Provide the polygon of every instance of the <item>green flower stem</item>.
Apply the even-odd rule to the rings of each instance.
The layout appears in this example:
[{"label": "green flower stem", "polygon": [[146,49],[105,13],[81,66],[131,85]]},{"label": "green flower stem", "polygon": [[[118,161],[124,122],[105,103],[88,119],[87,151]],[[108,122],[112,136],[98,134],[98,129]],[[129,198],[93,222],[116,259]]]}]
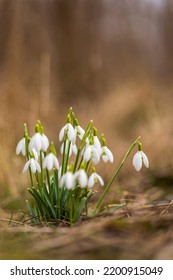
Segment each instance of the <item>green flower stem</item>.
[{"label": "green flower stem", "polygon": [[89,163],[90,165],[91,160],[89,160],[86,165],[85,171],[87,172],[87,171],[89,167]]},{"label": "green flower stem", "polygon": [[69,198],[68,202],[69,214],[69,220],[71,226],[73,223],[73,204],[72,197],[73,193],[72,190],[69,190]]},{"label": "green flower stem", "polygon": [[37,184],[38,187],[41,194],[41,185],[40,185],[38,172],[36,170],[35,177]]},{"label": "green flower stem", "polygon": [[44,173],[42,165],[43,162],[42,151],[40,151],[40,160],[41,174],[41,181],[43,187],[44,177]]},{"label": "green flower stem", "polygon": [[74,174],[76,171],[77,166],[79,158],[79,157],[81,150],[79,147],[78,149],[75,162],[73,172]]},{"label": "green flower stem", "polygon": [[97,204],[95,208],[94,213],[96,213],[99,207],[103,200],[103,199],[107,193],[110,187],[117,176],[122,168],[124,164],[131,152],[138,142],[140,138],[139,136],[132,144],[129,148],[122,161],[117,170],[114,174],[106,187]]},{"label": "green flower stem", "polygon": [[68,145],[67,154],[65,154],[65,158],[64,162],[65,160],[64,167],[64,173],[66,173],[68,164],[69,155],[70,151],[71,141],[69,141]]},{"label": "green flower stem", "polygon": [[31,186],[34,187],[33,181],[32,174],[30,166],[29,167],[29,173],[31,182]]},{"label": "green flower stem", "polygon": [[64,140],[63,154],[62,157],[62,165],[61,176],[64,174],[64,170],[65,158],[66,142],[66,140]]},{"label": "green flower stem", "polygon": [[80,197],[82,189],[79,187],[77,187],[77,191],[75,195],[75,202],[74,217],[74,221],[77,221],[78,215],[78,211],[79,207]]},{"label": "green flower stem", "polygon": [[79,170],[83,161],[83,156],[82,156],[78,167],[77,170]]}]

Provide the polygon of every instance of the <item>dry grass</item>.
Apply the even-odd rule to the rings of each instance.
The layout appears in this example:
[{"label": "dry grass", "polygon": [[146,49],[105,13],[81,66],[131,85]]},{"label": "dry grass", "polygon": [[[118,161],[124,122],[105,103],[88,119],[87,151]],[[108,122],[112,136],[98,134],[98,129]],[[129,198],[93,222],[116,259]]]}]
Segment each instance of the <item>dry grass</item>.
[{"label": "dry grass", "polygon": [[[12,246],[10,251],[5,250],[1,243],[2,251],[1,249],[0,258],[15,259],[19,259],[32,258],[34,252],[34,259],[172,259],[173,234],[172,232],[173,228],[172,224],[173,212],[172,204],[158,205],[138,205],[138,203],[134,203],[133,206],[128,206],[115,213],[108,212],[103,215],[91,219],[86,219],[80,222],[75,226],[71,228],[67,227],[51,228],[53,227],[32,227],[26,224],[22,225],[11,222],[11,226],[5,226],[5,221],[0,220],[0,223],[4,225],[1,229],[1,241],[6,235],[6,242]],[[22,244],[25,244],[25,252],[22,252]],[[16,241],[11,245],[11,238]]]}]

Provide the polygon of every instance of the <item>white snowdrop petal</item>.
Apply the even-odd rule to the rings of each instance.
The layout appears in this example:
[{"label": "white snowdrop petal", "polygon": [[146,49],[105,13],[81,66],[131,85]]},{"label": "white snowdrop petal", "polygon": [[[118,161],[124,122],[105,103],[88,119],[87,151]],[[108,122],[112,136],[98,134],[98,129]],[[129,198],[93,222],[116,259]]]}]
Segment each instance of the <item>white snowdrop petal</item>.
[{"label": "white snowdrop petal", "polygon": [[25,146],[25,138],[22,138],[17,145],[16,149],[16,153],[18,156],[21,151],[22,155],[26,156],[24,155],[26,155]]},{"label": "white snowdrop petal", "polygon": [[97,165],[99,161],[97,161],[99,160],[93,157],[92,158],[92,163],[95,165]]},{"label": "white snowdrop petal", "polygon": [[145,153],[141,151],[141,153],[143,160],[144,164],[148,169],[149,167],[149,162],[148,158]]},{"label": "white snowdrop petal", "polygon": [[100,156],[95,148],[93,146],[91,154],[92,160],[92,161],[94,164],[98,164],[100,160]]},{"label": "white snowdrop petal", "polygon": [[43,168],[46,168],[50,171],[54,166],[57,170],[59,168],[59,164],[58,160],[54,154],[52,153],[49,154],[44,158],[43,163]]},{"label": "white snowdrop petal", "polygon": [[39,153],[42,148],[42,138],[41,134],[37,132],[38,133],[35,133],[33,137],[32,137],[30,142],[29,145],[29,151],[31,152],[33,149],[34,147],[38,153]]},{"label": "white snowdrop petal", "polygon": [[97,151],[99,155],[100,156],[102,152],[102,150],[100,142],[97,136],[94,136],[94,146]]},{"label": "white snowdrop petal", "polygon": [[102,158],[105,163],[109,162],[108,161],[108,159],[107,155],[102,155]]},{"label": "white snowdrop petal", "polygon": [[20,153],[21,149],[21,141],[23,140],[20,140],[16,147],[16,154],[18,155]]},{"label": "white snowdrop petal", "polygon": [[27,170],[30,164],[30,160],[25,163],[22,173],[23,172],[24,174]]},{"label": "white snowdrop petal", "polygon": [[109,150],[106,146],[105,149],[105,151],[108,158],[111,163],[112,163],[114,159],[113,160],[113,155],[111,151],[110,152],[110,148]]},{"label": "white snowdrop petal", "polygon": [[70,123],[66,124],[68,125],[68,133],[67,131],[68,139],[74,144],[75,144],[76,138],[76,132],[72,125]]},{"label": "white snowdrop petal", "polygon": [[92,188],[95,183],[94,177],[94,173],[93,172],[89,178],[88,183],[88,187],[91,188]]},{"label": "white snowdrop petal", "polygon": [[53,168],[53,159],[52,154],[49,154],[47,157],[47,165],[46,166],[49,171]]},{"label": "white snowdrop petal", "polygon": [[41,134],[37,133],[36,132],[35,137],[34,146],[33,146],[39,153],[42,148],[42,139]]},{"label": "white snowdrop petal", "polygon": [[80,126],[76,126],[77,135],[78,135],[81,140],[82,140],[83,137],[85,133],[84,129]]},{"label": "white snowdrop petal", "polygon": [[37,172],[41,173],[41,168],[38,162],[35,160],[35,164]]},{"label": "white snowdrop petal", "polygon": [[102,186],[104,185],[104,181],[103,180],[99,174],[95,174],[95,175],[99,182]]},{"label": "white snowdrop petal", "polygon": [[67,172],[66,175],[65,182],[67,189],[72,189],[74,186],[74,178],[72,173],[71,172]]},{"label": "white snowdrop petal", "polygon": [[53,158],[53,162],[56,169],[59,169],[59,163],[58,159],[54,156]]},{"label": "white snowdrop petal", "polygon": [[100,157],[98,152],[97,149],[94,148],[94,146],[92,146],[92,153],[95,159],[99,162],[100,161]]},{"label": "white snowdrop petal", "polygon": [[36,172],[37,168],[36,170],[36,165],[33,158],[30,160],[30,162],[31,172],[33,173],[37,173]]},{"label": "white snowdrop petal", "polygon": [[79,177],[79,185],[82,187],[86,187],[88,182],[88,180],[86,172],[84,170],[80,170]]},{"label": "white snowdrop petal", "polygon": [[26,151],[25,142],[22,146],[22,147],[21,151],[23,156],[26,156]]},{"label": "white snowdrop petal", "polygon": [[59,141],[61,142],[63,140],[66,128],[66,124],[60,131],[59,136]]},{"label": "white snowdrop petal", "polygon": [[142,161],[141,152],[139,151],[134,155],[133,160],[133,164],[136,170],[136,171],[140,171],[140,170],[142,167]]},{"label": "white snowdrop petal", "polygon": [[83,157],[86,162],[88,162],[91,158],[91,146],[88,146],[84,152],[84,153]]},{"label": "white snowdrop petal", "polygon": [[47,150],[49,146],[49,141],[46,135],[44,134],[40,135],[42,136],[42,147],[43,151],[47,151]]}]

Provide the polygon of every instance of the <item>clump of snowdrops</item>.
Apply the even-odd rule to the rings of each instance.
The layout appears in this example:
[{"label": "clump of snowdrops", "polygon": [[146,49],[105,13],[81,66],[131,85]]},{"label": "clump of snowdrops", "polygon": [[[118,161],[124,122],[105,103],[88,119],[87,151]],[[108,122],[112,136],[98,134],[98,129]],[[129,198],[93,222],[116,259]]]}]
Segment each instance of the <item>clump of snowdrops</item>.
[{"label": "clump of snowdrops", "polygon": [[60,131],[58,147],[60,147],[60,152],[57,157],[56,145],[52,142],[50,143],[48,138],[44,133],[43,125],[38,120],[35,127],[35,134],[31,137],[29,136],[26,124],[24,124],[24,136],[19,142],[16,148],[16,153],[21,154],[27,159],[23,169],[23,173],[27,171],[29,172],[31,186],[27,189],[32,197],[31,201],[26,201],[30,217],[32,223],[36,224],[43,223],[52,223],[59,224],[63,222],[67,223],[71,225],[80,220],[82,215],[87,215],[88,211],[89,200],[94,193],[93,186],[97,183],[101,185],[103,191],[93,211],[95,215],[99,210],[104,197],[123,166],[127,158],[135,146],[138,145],[138,150],[133,159],[133,165],[138,172],[141,168],[143,162],[146,167],[149,167],[148,159],[142,150],[142,146],[139,140],[140,136],[132,143],[119,166],[105,188],[102,176],[97,173],[96,166],[102,159],[105,163],[114,161],[114,156],[107,146],[105,138],[103,134],[99,136],[97,130],[94,126],[91,120],[85,129],[81,127],[71,107],[66,117],[66,123]]}]

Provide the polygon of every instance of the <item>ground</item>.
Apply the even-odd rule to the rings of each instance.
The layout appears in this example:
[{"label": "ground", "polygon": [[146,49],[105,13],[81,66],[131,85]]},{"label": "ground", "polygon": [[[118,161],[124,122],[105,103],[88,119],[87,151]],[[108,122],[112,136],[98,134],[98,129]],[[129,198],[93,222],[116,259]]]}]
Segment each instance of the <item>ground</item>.
[{"label": "ground", "polygon": [[1,230],[0,237],[0,259],[91,259],[114,259],[118,260],[131,259],[173,259],[173,202],[168,200],[156,201],[146,204],[146,197],[142,199],[142,193],[138,196],[135,196],[133,200],[128,200],[125,206],[115,212],[107,211],[100,213],[96,217],[88,218],[84,217],[75,225],[71,227],[62,225],[58,227],[50,226],[44,226],[40,227],[32,226],[27,223],[19,222],[15,219],[10,221],[4,218],[0,220]]}]

